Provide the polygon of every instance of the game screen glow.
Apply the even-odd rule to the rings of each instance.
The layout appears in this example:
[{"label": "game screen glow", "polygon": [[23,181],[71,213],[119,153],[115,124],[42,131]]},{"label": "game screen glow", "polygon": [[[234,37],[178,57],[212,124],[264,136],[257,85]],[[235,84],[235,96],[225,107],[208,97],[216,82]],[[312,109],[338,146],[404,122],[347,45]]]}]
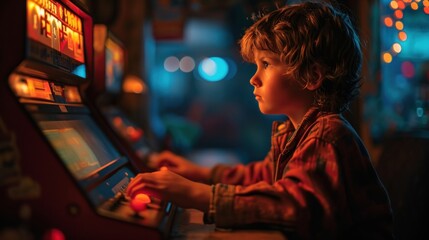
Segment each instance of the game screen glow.
[{"label": "game screen glow", "polygon": [[74,74],[82,77],[86,77],[85,68],[83,25],[81,18],[59,3],[51,0],[27,0],[27,33],[29,40],[28,56],[50,64]]},{"label": "game screen glow", "polygon": [[124,66],[124,51],[122,47],[110,38],[108,38],[106,42],[105,56],[106,66],[106,72],[105,76],[106,86],[107,91],[117,93],[121,90],[121,85],[123,76]]},{"label": "game screen glow", "polygon": [[120,154],[112,144],[108,140],[108,139],[92,119],[88,116],[72,116],[76,119],[66,120],[59,120],[39,121],[39,125],[55,150],[59,155],[64,163],[77,180],[81,180],[91,175],[100,169],[110,164],[120,158]]}]

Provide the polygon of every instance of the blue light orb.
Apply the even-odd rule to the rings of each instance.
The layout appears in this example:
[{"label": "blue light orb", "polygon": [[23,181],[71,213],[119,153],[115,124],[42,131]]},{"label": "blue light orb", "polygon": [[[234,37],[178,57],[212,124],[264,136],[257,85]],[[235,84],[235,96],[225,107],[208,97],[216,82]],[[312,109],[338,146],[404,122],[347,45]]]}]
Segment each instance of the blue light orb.
[{"label": "blue light orb", "polygon": [[201,77],[205,80],[213,82],[223,80],[227,75],[229,71],[229,67],[225,59],[218,57],[209,57],[211,58],[206,58],[202,61],[200,63],[198,67],[198,71]]}]

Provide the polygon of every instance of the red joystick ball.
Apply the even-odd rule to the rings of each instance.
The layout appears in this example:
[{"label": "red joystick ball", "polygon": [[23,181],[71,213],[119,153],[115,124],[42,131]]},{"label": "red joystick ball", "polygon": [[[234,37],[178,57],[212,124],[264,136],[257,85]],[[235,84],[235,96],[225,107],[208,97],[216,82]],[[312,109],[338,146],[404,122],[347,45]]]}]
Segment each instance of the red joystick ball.
[{"label": "red joystick ball", "polygon": [[131,200],[130,205],[130,206],[134,211],[139,212],[146,209],[146,205],[151,202],[151,201],[148,195],[141,193],[139,194],[138,194]]}]

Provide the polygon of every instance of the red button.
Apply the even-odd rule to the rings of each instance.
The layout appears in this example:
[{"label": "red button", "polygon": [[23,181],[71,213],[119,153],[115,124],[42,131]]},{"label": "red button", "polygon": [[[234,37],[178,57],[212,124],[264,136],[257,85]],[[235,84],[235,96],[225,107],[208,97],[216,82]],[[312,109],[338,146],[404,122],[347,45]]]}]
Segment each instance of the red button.
[{"label": "red button", "polygon": [[146,205],[151,202],[150,198],[148,195],[141,193],[139,194],[138,194],[131,200],[130,205],[130,206],[134,211],[139,212],[145,209],[146,209]]}]

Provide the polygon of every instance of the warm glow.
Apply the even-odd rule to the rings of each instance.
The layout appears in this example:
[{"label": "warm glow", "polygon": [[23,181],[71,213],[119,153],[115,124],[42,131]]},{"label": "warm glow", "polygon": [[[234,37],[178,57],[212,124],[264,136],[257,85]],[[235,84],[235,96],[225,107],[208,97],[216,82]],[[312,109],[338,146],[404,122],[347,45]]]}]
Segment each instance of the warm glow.
[{"label": "warm glow", "polygon": [[127,136],[128,136],[131,141],[131,142],[135,142],[139,140],[142,136],[143,135],[143,131],[141,129],[133,127],[134,126],[128,126],[126,129]]},{"label": "warm glow", "polygon": [[61,230],[54,228],[46,231],[43,235],[43,240],[64,240],[66,239],[64,234]]},{"label": "warm glow", "polygon": [[405,7],[406,7],[404,2],[402,1],[397,2],[398,4],[398,8],[401,9],[405,9]]},{"label": "warm glow", "polygon": [[395,1],[391,1],[390,3],[390,7],[393,9],[397,9],[398,7],[398,3]]},{"label": "warm glow", "polygon": [[117,116],[116,115],[113,119],[113,125],[117,128],[118,128],[122,127],[123,123],[122,118]]},{"label": "warm glow", "polygon": [[151,202],[151,200],[149,196],[147,194],[139,193],[130,201],[130,206],[134,211],[139,212],[146,209],[146,205]]},{"label": "warm glow", "polygon": [[[84,63],[83,35],[82,20],[75,14],[61,5],[61,3],[46,1],[41,1],[27,0],[27,36],[32,39],[44,45],[54,49],[70,57],[79,62]],[[67,16],[63,18],[63,14]]]},{"label": "warm glow", "polygon": [[417,10],[418,8],[418,3],[414,2],[412,2],[411,5],[410,5],[413,10]]},{"label": "warm glow", "polygon": [[429,7],[425,6],[427,7],[424,7],[424,12],[425,14],[429,14]]},{"label": "warm glow", "polygon": [[403,11],[401,10],[396,10],[394,13],[395,17],[398,19],[402,19],[403,17]]},{"label": "warm glow", "polygon": [[396,53],[400,53],[402,49],[401,45],[398,43],[394,43],[392,47],[392,50]]},{"label": "warm glow", "polygon": [[123,86],[123,91],[127,93],[133,93],[140,94],[146,92],[147,88],[145,84],[142,79],[134,75],[129,75],[125,78]]},{"label": "warm glow", "polygon": [[33,98],[54,101],[50,86],[48,81],[43,80],[24,76],[20,75],[12,74],[9,79],[10,86],[15,93],[17,95],[21,97]]},{"label": "warm glow", "polygon": [[18,96],[27,96],[29,93],[29,87],[27,81],[24,80],[26,79],[20,79],[16,78],[16,81],[11,81],[12,89],[14,89]]},{"label": "warm glow", "polygon": [[386,54],[385,52],[382,56],[384,62],[387,63],[391,63],[392,61],[392,56],[391,54],[386,52]]},{"label": "warm glow", "polygon": [[406,33],[403,31],[402,31],[398,33],[398,38],[402,41],[406,41],[407,37]]},{"label": "warm glow", "polygon": [[70,103],[78,103],[82,102],[78,88],[74,86],[65,86],[64,89],[64,94],[67,102]]},{"label": "warm glow", "polygon": [[395,24],[396,29],[399,30],[403,30],[404,26],[402,22],[400,21],[396,21]]},{"label": "warm glow", "polygon": [[392,18],[388,17],[385,17],[384,20],[384,24],[388,27],[392,27],[393,26],[393,22]]},{"label": "warm glow", "polygon": [[424,0],[423,3],[423,4],[425,7],[429,7],[429,0]]}]

